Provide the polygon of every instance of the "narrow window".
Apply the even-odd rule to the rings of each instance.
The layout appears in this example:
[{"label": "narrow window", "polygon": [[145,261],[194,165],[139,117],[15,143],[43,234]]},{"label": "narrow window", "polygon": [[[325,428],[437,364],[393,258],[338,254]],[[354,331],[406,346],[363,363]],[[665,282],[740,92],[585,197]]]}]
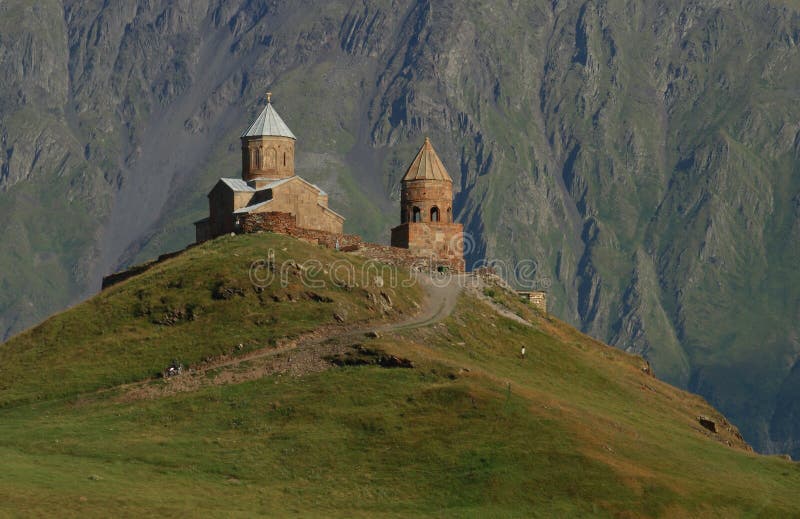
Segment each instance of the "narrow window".
[{"label": "narrow window", "polygon": [[286,154],[284,151],[283,156],[283,165],[285,168],[286,164]]},{"label": "narrow window", "polygon": [[431,219],[430,217],[431,222],[439,222],[440,220],[440,216],[438,207],[434,206],[431,210]]},{"label": "narrow window", "polygon": [[268,148],[266,152],[265,157],[266,164],[264,169],[273,169],[277,167],[277,154],[275,148]]},{"label": "narrow window", "polygon": [[414,207],[413,210],[413,222],[421,222],[421,211],[418,207]]},{"label": "narrow window", "polygon": [[452,217],[452,208],[450,207],[448,207],[447,212],[447,221],[448,223],[452,223],[453,222]]},{"label": "narrow window", "polygon": [[253,165],[254,169],[261,169],[261,158],[260,149],[256,148],[254,152],[254,156]]}]

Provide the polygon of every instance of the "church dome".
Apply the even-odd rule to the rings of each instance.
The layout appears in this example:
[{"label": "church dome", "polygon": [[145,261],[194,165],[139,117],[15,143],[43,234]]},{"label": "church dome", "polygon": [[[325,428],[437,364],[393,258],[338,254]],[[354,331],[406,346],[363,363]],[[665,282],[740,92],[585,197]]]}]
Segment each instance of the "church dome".
[{"label": "church dome", "polygon": [[452,182],[451,178],[447,172],[445,167],[432,146],[430,139],[426,137],[423,145],[411,165],[402,179],[403,182],[419,180],[434,180]]},{"label": "church dome", "polygon": [[452,223],[453,182],[441,160],[436,153],[429,139],[426,137],[425,141],[401,181],[401,223]]},{"label": "church dome", "polygon": [[267,105],[257,118],[241,136],[242,146],[242,179],[248,182],[258,179],[276,179],[289,178],[295,175],[295,151],[296,137],[280,117],[271,104],[271,93],[267,93]]},{"label": "church dome", "polygon": [[242,135],[241,138],[252,137],[284,137],[296,140],[295,136],[273,107],[271,103],[271,94],[267,94],[267,105],[258,117]]}]

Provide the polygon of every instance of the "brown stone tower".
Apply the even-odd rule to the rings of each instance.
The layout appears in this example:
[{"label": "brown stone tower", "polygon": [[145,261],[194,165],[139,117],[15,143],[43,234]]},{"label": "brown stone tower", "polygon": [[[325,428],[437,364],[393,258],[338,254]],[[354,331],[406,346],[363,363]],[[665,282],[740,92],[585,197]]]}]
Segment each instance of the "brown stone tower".
[{"label": "brown stone tower", "polygon": [[464,270],[463,247],[463,226],[453,222],[452,202],[453,198],[452,180],[430,142],[428,137],[401,181],[401,224],[392,230],[391,241],[392,246],[410,249],[422,255],[435,256],[457,270]]},{"label": "brown stone tower", "polygon": [[294,158],[296,137],[273,108],[271,102],[271,93],[267,93],[267,105],[259,116],[241,137],[242,147],[242,180],[249,181],[259,179],[278,179],[289,178],[295,175]]}]

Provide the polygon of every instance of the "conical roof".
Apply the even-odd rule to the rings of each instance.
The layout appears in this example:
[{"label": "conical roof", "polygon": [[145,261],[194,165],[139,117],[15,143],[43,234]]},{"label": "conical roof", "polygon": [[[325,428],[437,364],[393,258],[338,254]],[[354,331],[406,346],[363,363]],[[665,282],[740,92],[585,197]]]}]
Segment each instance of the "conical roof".
[{"label": "conical roof", "polygon": [[267,105],[258,117],[242,135],[242,137],[259,137],[263,136],[286,137],[297,140],[295,136],[281,118],[272,106],[271,101],[271,94],[267,95]]},{"label": "conical roof", "polygon": [[452,180],[430,142],[429,138],[426,137],[423,145],[401,181],[428,180],[436,180],[452,182]]}]

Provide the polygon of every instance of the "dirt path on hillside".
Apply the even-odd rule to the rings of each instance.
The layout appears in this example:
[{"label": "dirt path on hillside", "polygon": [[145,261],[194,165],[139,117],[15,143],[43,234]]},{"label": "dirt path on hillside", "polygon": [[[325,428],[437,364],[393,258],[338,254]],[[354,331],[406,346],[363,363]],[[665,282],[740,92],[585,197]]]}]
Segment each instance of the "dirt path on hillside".
[{"label": "dirt path on hillside", "polygon": [[381,326],[377,330],[388,332],[409,330],[429,326],[437,323],[450,316],[455,309],[458,299],[469,276],[465,274],[459,275],[445,275],[441,277],[432,277],[425,275],[419,275],[418,280],[426,292],[426,299],[420,312],[409,320]]},{"label": "dirt path on hillside", "polygon": [[[474,278],[471,283],[468,284],[467,291],[474,297],[490,306],[495,312],[501,316],[517,322],[523,325],[529,327],[533,325],[529,321],[514,313],[504,306],[497,303],[490,297],[485,294],[484,289],[488,286],[485,282],[479,278]],[[513,290],[510,286],[506,285],[509,290]]]},{"label": "dirt path on hillside", "polygon": [[450,316],[455,309],[459,296],[469,279],[469,275],[433,275],[418,274],[418,281],[425,290],[426,297],[419,311],[411,318],[393,323],[373,325],[359,324],[348,328],[326,326],[275,347],[263,348],[238,356],[225,356],[202,363],[180,375],[169,379],[152,379],[124,386],[119,401],[129,401],[162,397],[179,392],[192,391],[208,386],[239,383],[275,374],[297,376],[326,370],[333,367],[328,358],[352,351],[353,345],[366,339],[368,335],[377,336],[435,325]]}]

